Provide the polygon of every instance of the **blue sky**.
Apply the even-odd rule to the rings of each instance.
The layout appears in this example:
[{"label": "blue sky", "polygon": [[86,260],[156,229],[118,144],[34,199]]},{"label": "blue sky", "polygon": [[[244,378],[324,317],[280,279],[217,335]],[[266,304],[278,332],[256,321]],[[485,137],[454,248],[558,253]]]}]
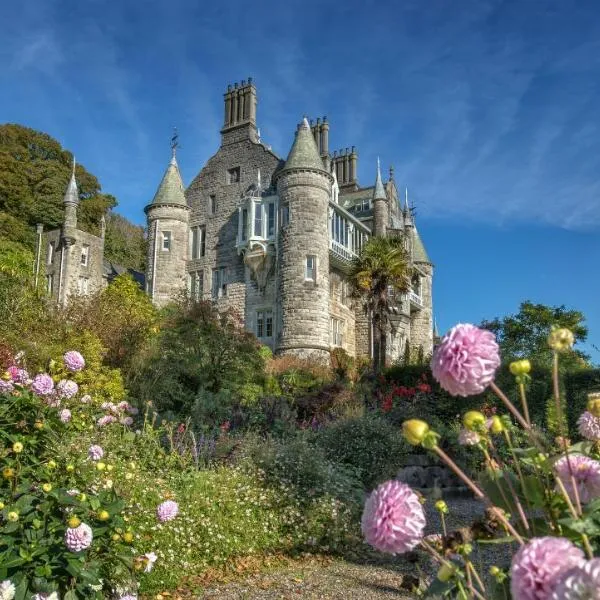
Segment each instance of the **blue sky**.
[{"label": "blue sky", "polygon": [[[119,201],[119,211],[136,222],[143,222],[143,206],[151,199],[169,158],[169,140],[174,124],[180,129],[180,167],[188,184],[219,145],[223,93],[227,84],[253,76],[259,92],[258,118],[262,136],[280,154],[286,156],[296,124],[304,114],[330,118],[330,149],[356,145],[359,152],[359,177],[362,184],[371,184],[377,155],[385,166],[393,163],[398,184],[407,186],[418,213],[418,226],[436,267],[435,310],[441,331],[458,321],[474,321],[515,312],[523,299],[578,308],[587,314],[591,341],[600,347],[600,277],[600,12],[594,0],[447,1],[443,0],[366,1],[206,2],[200,0],[144,1],[25,0],[0,6],[0,23],[4,23],[0,55],[0,121],[17,122],[48,132],[73,152]],[[587,345],[597,363],[600,354]]]}]

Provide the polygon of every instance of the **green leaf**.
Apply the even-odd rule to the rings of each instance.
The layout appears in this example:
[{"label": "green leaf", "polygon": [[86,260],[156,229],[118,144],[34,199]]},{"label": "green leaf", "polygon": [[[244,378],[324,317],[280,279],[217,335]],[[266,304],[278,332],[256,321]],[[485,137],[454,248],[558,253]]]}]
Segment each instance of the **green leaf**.
[{"label": "green leaf", "polygon": [[524,488],[523,490],[526,498],[533,508],[544,507],[545,491],[542,481],[537,477],[533,475],[524,477]]},{"label": "green leaf", "polygon": [[71,590],[70,590],[63,596],[63,600],[78,600],[78,597],[75,591]]}]

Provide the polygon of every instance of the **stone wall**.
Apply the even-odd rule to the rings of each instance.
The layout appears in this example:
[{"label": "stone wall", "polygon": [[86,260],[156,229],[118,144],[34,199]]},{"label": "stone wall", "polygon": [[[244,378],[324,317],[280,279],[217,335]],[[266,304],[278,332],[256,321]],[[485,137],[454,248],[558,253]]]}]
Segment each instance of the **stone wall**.
[{"label": "stone wall", "polygon": [[[294,169],[283,173],[278,179],[277,186],[281,206],[289,205],[289,224],[279,232],[279,296],[281,304],[282,327],[277,345],[279,353],[291,353],[324,361],[329,359],[329,255],[328,208],[332,179],[328,172]],[[308,255],[316,256],[316,282],[305,279],[306,259]]]},{"label": "stone wall", "polygon": [[[202,270],[204,279],[204,299],[211,299],[213,269],[227,267],[227,294],[216,301],[220,309],[234,309],[246,322],[246,315],[252,313],[258,305],[268,301],[255,295],[247,284],[247,270],[236,248],[238,228],[238,206],[247,189],[257,181],[257,172],[260,168],[263,187],[268,187],[273,173],[280,162],[279,158],[262,144],[253,141],[247,137],[253,126],[247,124],[224,134],[224,144],[211,158],[186,190],[186,197],[190,210],[189,227],[206,226],[206,249],[204,257],[187,261],[186,268],[188,272]],[[240,171],[239,182],[228,183],[228,171],[238,167]],[[210,210],[210,196],[214,196],[216,209],[213,215]],[[274,299],[274,292],[269,299]]]},{"label": "stone wall", "polygon": [[421,346],[423,347],[424,356],[430,355],[433,350],[433,320],[432,297],[432,288],[433,266],[425,263],[417,263],[417,267],[427,275],[421,278],[421,296],[423,303],[423,308],[412,313],[411,316],[411,337],[410,339],[411,347],[417,349]]},{"label": "stone wall", "polygon": [[329,277],[330,287],[330,298],[329,307],[330,317],[339,319],[344,322],[343,341],[342,348],[352,356],[356,356],[356,325],[355,312],[352,306],[353,299],[350,296],[350,290],[346,275],[340,271],[331,268]]},{"label": "stone wall", "polygon": [[[175,298],[186,288],[186,265],[189,239],[188,220],[188,208],[172,205],[149,205],[148,210],[148,248],[147,291],[156,305],[163,306]],[[171,241],[169,250],[163,250],[163,232],[171,232]]]}]

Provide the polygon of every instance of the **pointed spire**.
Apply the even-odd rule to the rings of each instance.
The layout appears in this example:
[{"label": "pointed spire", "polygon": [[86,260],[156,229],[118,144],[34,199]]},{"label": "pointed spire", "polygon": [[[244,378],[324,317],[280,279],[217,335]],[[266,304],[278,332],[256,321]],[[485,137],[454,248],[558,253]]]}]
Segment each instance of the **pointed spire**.
[{"label": "pointed spire", "polygon": [[75,176],[75,171],[76,163],[74,155],[73,157],[72,172],[71,176],[63,201],[64,204],[79,204],[79,196],[78,189]]},{"label": "pointed spire", "polygon": [[187,204],[184,193],[184,187],[183,183],[176,159],[175,150],[178,145],[176,132],[172,139],[171,150],[172,148],[172,156],[169,164],[161,182],[153,199],[150,205],[170,204],[179,205],[187,207]]},{"label": "pointed spire", "polygon": [[297,130],[295,139],[289,154],[283,170],[298,168],[306,168],[325,171],[322,160],[319,154],[318,149],[307,118],[305,117]]},{"label": "pointed spire", "polygon": [[176,150],[179,145],[178,140],[178,134],[177,129],[175,126],[173,129],[174,133],[171,139],[171,150],[172,154],[171,163],[172,164],[176,166],[177,165],[176,158]]},{"label": "pointed spire", "polygon": [[376,179],[373,196],[373,200],[378,200],[380,199],[387,200],[387,198],[384,187],[382,182],[379,156],[377,159],[377,170]]},{"label": "pointed spire", "polygon": [[405,190],[405,200],[404,211],[408,213],[410,212],[410,210],[408,200],[408,189],[406,185]]}]

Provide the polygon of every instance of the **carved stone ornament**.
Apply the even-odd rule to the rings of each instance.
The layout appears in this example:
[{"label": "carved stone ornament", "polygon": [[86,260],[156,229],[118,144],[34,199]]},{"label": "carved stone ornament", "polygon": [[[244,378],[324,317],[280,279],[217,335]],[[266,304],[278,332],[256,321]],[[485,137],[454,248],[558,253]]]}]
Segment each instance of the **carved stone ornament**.
[{"label": "carved stone ornament", "polygon": [[275,261],[275,255],[272,248],[259,243],[255,243],[244,253],[244,263],[250,270],[252,278],[256,283],[261,293],[264,293],[268,278],[272,271]]}]

